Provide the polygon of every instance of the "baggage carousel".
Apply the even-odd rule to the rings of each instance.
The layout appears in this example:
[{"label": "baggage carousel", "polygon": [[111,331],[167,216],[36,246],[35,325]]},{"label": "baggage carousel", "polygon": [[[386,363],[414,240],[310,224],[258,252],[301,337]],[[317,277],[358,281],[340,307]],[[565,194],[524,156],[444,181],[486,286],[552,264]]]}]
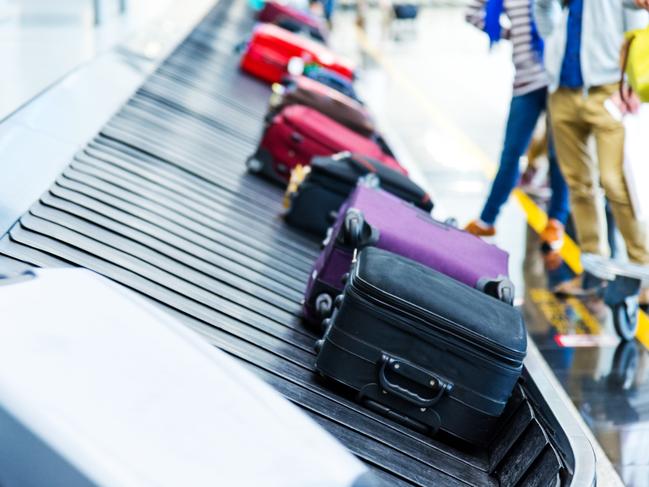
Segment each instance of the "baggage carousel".
[{"label": "baggage carousel", "polygon": [[476,450],[443,438],[432,438],[405,428],[357,404],[345,390],[333,390],[317,379],[313,371],[315,334],[300,321],[300,303],[310,268],[319,251],[319,242],[286,226],[281,219],[282,189],[246,173],[244,161],[255,150],[270,92],[268,87],[239,72],[236,47],[250,31],[253,17],[243,0],[221,0],[87,145],[78,152],[52,184],[0,240],[0,253],[10,260],[43,267],[80,266],[91,269],[146,296],[212,343],[236,358],[304,410],[345,445],[390,486],[544,486],[565,485],[586,486],[595,485],[595,457],[586,436],[565,405],[556,397],[537,352],[533,349],[526,363],[526,371],[508,406],[501,434],[488,450]]}]

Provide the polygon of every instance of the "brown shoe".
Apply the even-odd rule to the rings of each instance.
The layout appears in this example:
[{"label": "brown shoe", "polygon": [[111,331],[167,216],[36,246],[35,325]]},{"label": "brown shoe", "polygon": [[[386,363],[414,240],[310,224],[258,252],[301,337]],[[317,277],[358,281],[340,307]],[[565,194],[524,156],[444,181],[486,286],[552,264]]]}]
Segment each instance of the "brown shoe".
[{"label": "brown shoe", "polygon": [[543,231],[541,232],[540,237],[544,245],[544,259],[545,265],[548,270],[555,270],[562,264],[562,259],[560,255],[560,251],[563,245],[565,232],[564,225],[559,221],[555,219],[549,219]]},{"label": "brown shoe", "polygon": [[479,237],[493,237],[496,233],[494,225],[488,225],[484,223],[479,220],[474,220],[468,223],[464,229],[465,231]]},{"label": "brown shoe", "polygon": [[553,250],[551,249],[547,250],[543,249],[543,259],[545,267],[548,271],[553,271],[558,269],[562,264],[563,260],[560,254],[559,250]]},{"label": "brown shoe", "polygon": [[564,226],[561,222],[555,219],[549,219],[544,230],[541,232],[540,236],[541,240],[549,245],[551,249],[559,251],[563,245],[565,231]]}]

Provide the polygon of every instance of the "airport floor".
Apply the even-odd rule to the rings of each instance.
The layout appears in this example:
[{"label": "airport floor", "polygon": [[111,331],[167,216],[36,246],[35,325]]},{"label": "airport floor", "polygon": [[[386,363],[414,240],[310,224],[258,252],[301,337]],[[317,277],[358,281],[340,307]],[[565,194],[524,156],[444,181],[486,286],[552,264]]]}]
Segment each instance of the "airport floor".
[{"label": "airport floor", "polygon": [[[365,31],[356,29],[356,13],[352,10],[340,11],[334,20],[333,43],[339,49],[362,62],[365,69],[360,83],[384,130],[394,136],[392,142],[417,170],[417,175],[434,193],[437,217],[455,217],[461,225],[478,216],[498,160],[511,93],[511,49],[506,42],[490,51],[486,37],[464,21],[462,7],[434,7],[424,9],[417,21],[386,26],[379,11],[373,9],[366,17]],[[525,213],[515,198],[510,198],[499,218],[494,242],[511,253],[510,268],[531,334],[544,357],[628,487],[649,487],[649,352],[640,342],[621,343],[614,330],[609,310],[599,299],[560,298],[549,292],[537,234],[527,225]]]},{"label": "airport floor", "polygon": [[[436,203],[436,217],[457,219],[461,226],[479,213],[498,159],[510,96],[512,72],[509,46],[503,44],[490,51],[485,36],[464,22],[462,8],[448,6],[426,7],[416,22],[386,26],[377,8],[367,14],[366,31],[357,31],[353,10],[341,10],[335,16],[332,43],[336,49],[358,60],[364,68],[359,87],[397,153],[412,169],[413,176],[432,190]],[[537,235],[526,225],[526,214],[513,197],[503,209],[494,242],[511,253],[510,269],[532,338],[628,487],[649,487],[649,353],[640,342],[620,343],[612,328],[610,313],[599,300],[560,299],[548,291]],[[53,8],[46,0],[21,2],[0,0],[0,57],[19,67],[0,80],[0,121],[66,73],[85,63],[151,18],[152,10],[143,8],[96,31],[91,25],[87,2],[67,0],[57,16],[43,15],[44,7]],[[23,16],[15,16],[17,5],[34,7]],[[168,2],[153,2],[158,12]],[[85,5],[82,15],[76,10],[75,3]],[[0,136],[9,129],[0,125]],[[24,119],[17,124],[28,125]]]}]

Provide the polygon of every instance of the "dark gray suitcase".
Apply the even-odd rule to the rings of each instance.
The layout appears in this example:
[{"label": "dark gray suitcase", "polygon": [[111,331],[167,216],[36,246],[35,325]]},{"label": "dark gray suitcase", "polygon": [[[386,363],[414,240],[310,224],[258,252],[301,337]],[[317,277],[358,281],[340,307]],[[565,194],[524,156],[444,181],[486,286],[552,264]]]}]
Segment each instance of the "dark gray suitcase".
[{"label": "dark gray suitcase", "polygon": [[408,425],[434,433],[440,429],[471,444],[487,446],[497,430],[499,419],[521,373],[527,345],[525,328],[522,317],[515,308],[414,261],[370,246],[359,253],[342,296],[336,300],[336,307],[320,345],[315,367],[319,373],[357,391],[357,399],[371,408]]},{"label": "dark gray suitcase", "polygon": [[304,180],[290,196],[290,205],[285,215],[285,220],[291,225],[323,237],[335,218],[337,211],[355,188],[359,179],[371,175],[376,185],[406,201],[428,212],[433,210],[433,202],[429,194],[406,176],[368,157],[348,152],[342,152],[332,156],[314,157],[311,162],[311,170]]}]

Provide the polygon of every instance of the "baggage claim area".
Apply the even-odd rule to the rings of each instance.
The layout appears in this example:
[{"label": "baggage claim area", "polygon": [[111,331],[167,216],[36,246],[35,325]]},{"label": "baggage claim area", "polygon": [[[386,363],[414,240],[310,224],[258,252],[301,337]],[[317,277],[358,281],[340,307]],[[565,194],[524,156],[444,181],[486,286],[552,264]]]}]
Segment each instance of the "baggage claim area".
[{"label": "baggage claim area", "polygon": [[465,21],[466,4],[454,2],[410,4],[338,3],[329,22],[297,6],[239,0],[49,2],[0,0],[0,54],[5,62],[0,84],[0,469],[0,486],[154,485],[301,486],[620,486],[649,487],[649,321],[642,311],[629,325],[619,307],[638,288],[644,269],[616,270],[581,252],[568,236],[559,255],[576,276],[586,269],[609,280],[608,294],[555,293],[548,282],[539,235],[547,224],[548,188],[515,188],[499,216],[496,235],[482,240],[461,230],[480,210],[498,166],[514,77],[511,45],[502,41],[490,49],[488,37]]}]

